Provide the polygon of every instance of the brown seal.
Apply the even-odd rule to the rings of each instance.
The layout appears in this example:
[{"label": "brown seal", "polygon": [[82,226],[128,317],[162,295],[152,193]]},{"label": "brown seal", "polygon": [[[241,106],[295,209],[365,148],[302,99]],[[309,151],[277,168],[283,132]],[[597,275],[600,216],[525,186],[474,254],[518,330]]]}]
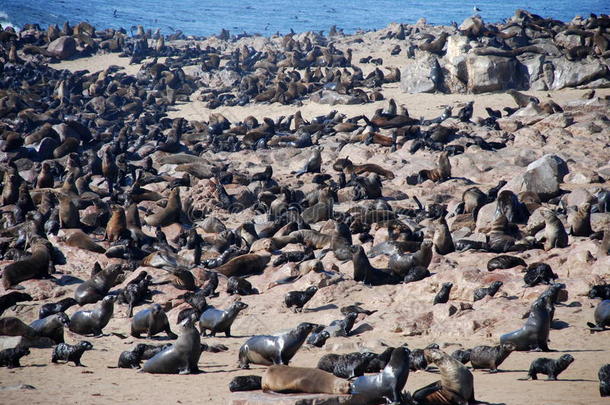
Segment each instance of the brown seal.
[{"label": "brown seal", "polygon": [[73,229],[65,233],[67,234],[62,237],[62,238],[67,245],[70,246],[98,253],[105,253],[105,249],[101,246],[96,243],[85,233],[79,229]]},{"label": "brown seal", "polygon": [[287,392],[316,393],[337,394],[348,394],[350,391],[350,385],[349,381],[339,378],[328,372],[315,368],[293,367],[282,365],[272,365],[266,369],[262,377],[261,385],[262,391]]},{"label": "brown seal", "polygon": [[491,374],[498,371],[497,367],[515,350],[515,346],[511,343],[504,343],[493,347],[483,345],[474,347],[470,353],[470,359],[473,369],[489,369]]},{"label": "brown seal", "polygon": [[112,207],[112,215],[106,227],[106,239],[111,242],[113,242],[121,238],[125,233],[127,229],[126,215],[123,207],[117,205]]},{"label": "brown seal", "polygon": [[181,213],[181,206],[182,208],[178,187],[171,190],[166,207],[162,210],[145,218],[145,222],[150,226],[156,227],[158,226],[162,227],[170,225],[175,222],[179,222]]},{"label": "brown seal", "polygon": [[443,255],[453,252],[455,249],[451,233],[444,217],[438,218],[438,223],[435,227],[435,230],[433,238],[433,242],[436,253]]},{"label": "brown seal", "polygon": [[579,207],[577,212],[570,218],[570,228],[572,236],[578,236],[587,237],[591,235],[592,231],[590,217],[591,203],[584,203]]},{"label": "brown seal", "polygon": [[424,240],[420,245],[420,247],[418,251],[412,254],[405,254],[395,253],[390,256],[388,266],[391,270],[400,276],[403,277],[407,275],[411,269],[420,266],[426,268],[429,266],[432,259],[433,254],[432,250],[433,242],[429,240]]},{"label": "brown seal", "polygon": [[2,281],[3,287],[7,290],[23,281],[35,278],[49,278],[49,270],[53,263],[51,259],[51,246],[50,242],[42,238],[37,238],[32,241],[32,246],[30,250],[30,256],[22,260],[19,260],[6,266],[2,273]]},{"label": "brown seal", "polygon": [[424,349],[424,355],[428,363],[431,363],[437,366],[441,375],[441,380],[424,387],[414,392],[413,399],[419,404],[432,405],[467,404],[476,402],[474,398],[474,385],[472,373],[460,362],[442,351],[438,349]]},{"label": "brown seal", "polygon": [[545,228],[544,235],[546,240],[544,246],[545,250],[549,250],[553,248],[564,248],[568,246],[568,235],[562,223],[552,210],[544,209],[542,212],[545,222]]},{"label": "brown seal", "polygon": [[75,300],[81,305],[90,303],[94,303],[102,299],[114,285],[115,282],[118,276],[122,271],[121,265],[112,265],[101,271],[95,274],[88,280],[78,286],[75,291]]},{"label": "brown seal", "polygon": [[0,319],[0,336],[17,336],[34,337],[38,336],[37,332],[31,327],[23,322],[19,319],[15,317],[5,317]]},{"label": "brown seal", "polygon": [[233,258],[226,263],[216,268],[215,271],[227,277],[238,276],[244,276],[261,273],[265,268],[271,257],[270,255],[246,254]]},{"label": "brown seal", "polygon": [[430,180],[434,182],[438,182],[446,180],[451,177],[451,165],[449,160],[449,156],[447,151],[443,151],[439,156],[437,163],[437,168],[429,170],[427,169],[421,170],[418,174],[418,179],[417,183],[422,183],[427,180]]},{"label": "brown seal", "polygon": [[80,228],[80,224],[79,213],[75,205],[72,200],[72,196],[65,194],[60,194],[58,198],[59,200],[59,212],[60,228]]}]

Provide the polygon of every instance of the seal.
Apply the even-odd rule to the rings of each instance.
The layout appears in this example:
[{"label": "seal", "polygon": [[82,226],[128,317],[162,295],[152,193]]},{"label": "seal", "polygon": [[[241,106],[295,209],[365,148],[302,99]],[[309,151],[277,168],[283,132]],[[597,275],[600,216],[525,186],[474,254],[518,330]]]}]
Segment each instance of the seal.
[{"label": "seal", "polygon": [[79,305],[83,305],[96,302],[104,298],[104,297],[113,286],[118,276],[123,271],[120,265],[112,265],[94,275],[88,280],[81,284],[76,288],[74,297]]},{"label": "seal", "polygon": [[522,259],[516,256],[504,255],[500,255],[493,258],[488,261],[487,266],[487,271],[493,271],[499,269],[507,269],[512,268],[518,266],[527,266],[527,263]]},{"label": "seal", "polygon": [[574,236],[589,237],[593,232],[591,225],[591,203],[584,203],[579,207],[577,212],[570,218],[570,233]]},{"label": "seal", "polygon": [[226,288],[227,293],[231,295],[235,294],[244,296],[247,295],[254,295],[260,292],[255,288],[252,285],[246,278],[233,276],[228,279],[227,285],[227,290]]},{"label": "seal", "polygon": [[137,304],[145,300],[146,297],[150,295],[149,286],[151,281],[146,271],[141,271],[136,278],[130,281],[125,288],[121,290],[117,297],[117,302],[123,304],[128,304],[128,309],[127,313],[128,317],[133,317],[133,307]]},{"label": "seal", "polygon": [[305,322],[298,325],[295,329],[275,336],[269,335],[259,335],[249,338],[241,347],[239,351],[239,362],[238,367],[244,369],[249,368],[249,363],[267,365],[278,365],[282,364],[287,365],[302,345],[310,332],[315,328],[315,324]]},{"label": "seal", "polygon": [[82,341],[75,345],[70,345],[63,343],[58,344],[54,349],[52,355],[52,363],[56,363],[60,360],[67,362],[73,361],[76,366],[83,366],[80,361],[82,356],[86,350],[93,350],[93,345],[87,341]]},{"label": "seal", "polygon": [[66,194],[62,194],[58,196],[59,202],[59,214],[60,226],[62,229],[73,228],[81,228],[81,225],[79,217],[79,212],[74,203],[71,196]]},{"label": "seal", "polygon": [[545,228],[544,235],[546,240],[545,242],[544,249],[548,251],[553,248],[564,248],[568,246],[568,235],[562,223],[552,210],[544,209],[542,213],[545,223]]},{"label": "seal", "polygon": [[107,224],[105,232],[105,237],[108,241],[113,242],[118,240],[124,237],[127,231],[127,225],[126,214],[124,208],[120,206],[116,205],[112,207],[112,215],[110,219]]},{"label": "seal", "polygon": [[450,230],[444,217],[439,218],[434,233],[433,242],[436,253],[443,255],[453,252],[455,248]]},{"label": "seal", "polygon": [[194,325],[197,318],[191,315],[180,323],[181,333],[175,344],[170,346],[158,353],[147,361],[143,366],[141,372],[157,374],[186,374],[199,372],[198,364],[201,353],[201,344],[199,334]]},{"label": "seal", "polygon": [[471,349],[464,350],[462,349],[457,349],[451,354],[451,358],[452,357],[459,361],[463,364],[467,364],[470,360]]},{"label": "seal", "polygon": [[50,315],[42,319],[36,320],[29,325],[36,332],[38,336],[47,337],[54,341],[55,344],[64,343],[64,326],[69,325],[70,321],[68,317],[65,313],[61,312],[56,314]]},{"label": "seal", "polygon": [[442,351],[438,349],[425,349],[424,354],[428,362],[437,366],[441,375],[441,379],[417,390],[413,394],[413,398],[418,404],[427,405],[467,404],[476,402],[474,398],[474,385],[472,373],[460,362]]},{"label": "seal", "polygon": [[71,229],[67,234],[60,239],[64,241],[68,246],[76,247],[80,249],[86,250],[97,253],[105,253],[106,251],[103,247],[96,243],[95,243],[93,239],[80,229]]},{"label": "seal", "polygon": [[474,294],[473,301],[477,301],[482,299],[487,296],[493,297],[503,285],[503,281],[493,281],[489,287],[487,287],[477,288],[474,292]]},{"label": "seal", "polygon": [[315,368],[291,367],[284,365],[273,365],[266,369],[262,377],[261,383],[261,387],[264,392],[270,391],[277,392],[325,393],[330,394],[348,394],[350,391],[350,385],[348,381],[339,378],[328,372]]},{"label": "seal", "polygon": [[575,359],[569,354],[564,354],[557,360],[546,358],[537,358],[531,363],[528,372],[527,379],[537,380],[537,374],[543,374],[548,376],[547,380],[557,380],[558,375],[566,369]]},{"label": "seal", "polygon": [[225,311],[217,309],[212,306],[208,307],[201,315],[199,319],[199,323],[201,334],[202,336],[206,336],[206,330],[210,330],[210,334],[213,338],[218,332],[224,332],[227,337],[231,337],[231,328],[232,324],[240,312],[248,307],[248,305],[240,301],[236,301]]},{"label": "seal", "polygon": [[262,387],[262,376],[249,375],[247,376],[239,376],[235,377],[230,381],[229,386],[229,390],[232,392],[245,391],[260,390]]},{"label": "seal", "polygon": [[382,371],[375,375],[367,375],[358,377],[350,383],[350,393],[354,395],[361,395],[368,398],[384,399],[391,403],[402,403],[402,397],[401,392],[405,385],[410,371],[409,364],[409,349],[403,346],[393,350],[389,361]]},{"label": "seal", "polygon": [[527,286],[532,287],[538,284],[550,284],[554,282],[554,280],[558,278],[558,275],[554,273],[549,265],[545,263],[538,262],[530,264],[527,268],[524,277],[524,281]]},{"label": "seal", "polygon": [[165,208],[155,214],[146,217],[145,221],[149,226],[156,227],[164,227],[176,222],[180,222],[180,218],[182,211],[182,206],[179,193],[179,188],[175,188],[170,191],[167,204]]},{"label": "seal", "polygon": [[341,355],[333,353],[322,356],[318,362],[316,368],[329,372],[338,377],[348,379],[361,376],[366,372],[369,363],[377,354],[369,352],[363,353],[355,352],[352,353]]},{"label": "seal", "polygon": [[16,291],[12,291],[8,293],[0,296],[0,315],[7,309],[15,305],[19,302],[28,301],[32,301],[33,298],[28,294]]},{"label": "seal", "polygon": [[69,327],[70,331],[83,335],[91,335],[98,336],[102,335],[102,329],[107,325],[111,318],[113,313],[115,298],[114,296],[105,296],[102,300],[98,307],[92,310],[84,310],[76,312],[71,316]]},{"label": "seal", "polygon": [[588,322],[587,324],[591,329],[593,331],[601,331],[605,330],[606,326],[610,326],[610,300],[602,300],[597,306],[594,315],[595,324]]},{"label": "seal", "polygon": [[443,283],[441,289],[436,295],[433,301],[433,304],[445,303],[448,302],[450,294],[451,288],[453,287],[453,283],[449,282],[445,283]]},{"label": "seal", "polygon": [[164,331],[170,339],[176,339],[178,336],[171,331],[169,321],[160,304],[154,304],[149,307],[138,312],[133,318],[131,322],[131,336],[139,338],[141,333],[147,333],[147,338],[151,338],[156,334]]},{"label": "seal", "polygon": [[49,278],[49,270],[52,266],[51,253],[52,247],[49,241],[43,238],[36,237],[31,243],[30,256],[24,259],[13,262],[4,267],[2,274],[2,283],[5,290],[9,290],[13,286],[18,284],[23,281],[36,278]]},{"label": "seal", "polygon": [[226,263],[216,268],[215,271],[228,277],[237,276],[246,276],[261,273],[265,268],[271,257],[270,255],[246,254],[231,259]]},{"label": "seal", "polygon": [[588,293],[588,297],[592,299],[599,298],[606,300],[610,299],[610,284],[599,284],[601,285],[596,285],[592,286]]},{"label": "seal", "polygon": [[20,363],[20,359],[25,356],[30,354],[30,350],[25,347],[18,347],[14,348],[11,348],[0,351],[0,367],[14,368],[21,367]]},{"label": "seal", "polygon": [[0,336],[15,336],[34,337],[38,336],[37,332],[32,328],[19,319],[15,317],[5,317],[0,319]]},{"label": "seal", "polygon": [[302,169],[292,173],[299,177],[306,173],[319,173],[322,162],[321,151],[321,147],[314,147],[310,156]]},{"label": "seal", "polygon": [[322,331],[328,332],[331,337],[339,337],[337,336],[347,337],[352,329],[356,319],[358,315],[357,313],[348,313],[344,319],[338,320],[334,320]]},{"label": "seal", "polygon": [[376,285],[395,284],[400,283],[401,279],[390,270],[387,271],[375,268],[371,265],[366,255],[362,246],[358,245],[353,245],[350,249],[352,253],[353,269],[353,276],[354,280],[369,285],[378,286]]},{"label": "seal", "polygon": [[530,314],[524,326],[516,331],[505,334],[500,337],[500,344],[513,343],[516,351],[526,351],[530,350],[547,352],[550,351],[547,344],[550,330],[551,319],[549,310],[544,300],[538,299],[531,305]]},{"label": "seal", "polygon": [[123,351],[120,355],[118,361],[118,368],[126,368],[137,369],[141,368],[140,363],[142,360],[143,355],[148,345],[142,344],[138,344],[135,348],[130,351]]},{"label": "seal", "polygon": [[291,291],[285,294],[284,299],[285,305],[289,308],[294,307],[293,310],[295,312],[302,312],[304,306],[315,294],[318,290],[318,288],[314,286],[310,286],[304,291]]},{"label": "seal", "polygon": [[606,364],[600,368],[598,373],[598,377],[600,381],[600,385],[599,388],[601,397],[605,397],[610,396],[610,364]]},{"label": "seal", "polygon": [[433,255],[432,248],[433,242],[429,240],[424,240],[420,245],[419,250],[412,254],[407,254],[395,253],[390,256],[388,264],[388,267],[399,276],[404,277],[408,275],[414,268],[419,267],[427,269],[431,262]]},{"label": "seal", "polygon": [[470,359],[473,369],[489,369],[491,374],[498,371],[497,367],[515,350],[515,346],[511,343],[505,343],[494,347],[482,345],[474,347],[470,352]]}]

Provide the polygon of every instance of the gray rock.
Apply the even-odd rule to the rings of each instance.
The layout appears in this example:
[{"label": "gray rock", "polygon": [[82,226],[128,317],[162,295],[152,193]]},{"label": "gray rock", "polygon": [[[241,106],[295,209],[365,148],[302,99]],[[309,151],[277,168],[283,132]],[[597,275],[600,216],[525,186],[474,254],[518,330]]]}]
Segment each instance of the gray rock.
[{"label": "gray rock", "polygon": [[326,90],[320,90],[310,96],[311,101],[321,104],[337,105],[338,104],[348,105],[355,104],[362,104],[361,100],[353,96],[340,94],[334,91]]},{"label": "gray rock", "polygon": [[554,70],[554,80],[551,87],[551,90],[557,90],[569,87],[574,87],[583,85],[595,80],[606,77],[610,74],[608,68],[608,66],[598,61],[572,62],[564,58],[553,60]]},{"label": "gray rock", "polygon": [[403,92],[410,93],[430,93],[435,91],[440,83],[441,79],[441,70],[437,58],[429,55],[427,56],[416,60],[404,67],[401,73],[401,81],[400,85]]},{"label": "gray rock", "polygon": [[510,57],[488,56],[480,56],[473,54],[469,54],[466,60],[468,79],[468,90],[473,93],[492,92],[516,87],[518,81],[517,64],[517,59]]},{"label": "gray rock", "polygon": [[72,57],[76,52],[76,41],[70,36],[63,36],[55,40],[50,43],[47,48],[47,52],[51,55],[59,59],[66,59]]},{"label": "gray rock", "polygon": [[541,158],[529,164],[525,173],[517,177],[506,186],[515,192],[530,191],[535,192],[544,200],[551,198],[557,195],[559,191],[559,183],[563,182],[563,177],[569,173],[567,165],[563,159],[556,155],[546,155]]}]

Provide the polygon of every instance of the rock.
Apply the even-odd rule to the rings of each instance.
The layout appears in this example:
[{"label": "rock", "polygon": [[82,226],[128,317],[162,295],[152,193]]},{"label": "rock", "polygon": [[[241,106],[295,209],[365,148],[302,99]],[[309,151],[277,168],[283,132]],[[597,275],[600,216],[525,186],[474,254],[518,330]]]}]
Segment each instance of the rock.
[{"label": "rock", "polygon": [[416,60],[404,67],[401,73],[401,90],[406,93],[431,93],[436,90],[440,80],[440,66],[436,57],[428,55],[424,57]]},{"label": "rock", "polygon": [[582,184],[601,183],[605,181],[596,173],[590,170],[582,170],[580,171],[574,172],[567,175],[564,179],[566,183],[577,184]]},{"label": "rock", "polygon": [[563,182],[563,177],[568,174],[569,170],[565,161],[557,155],[546,155],[528,165],[526,172],[510,181],[506,187],[516,193],[524,191],[531,191],[535,192],[544,200],[551,198],[558,194],[559,190],[559,183]]},{"label": "rock", "polygon": [[321,90],[310,95],[310,101],[321,104],[337,105],[338,104],[348,105],[355,104],[362,104],[361,100],[353,96],[340,94],[334,91],[326,90]]},{"label": "rock", "polygon": [[265,405],[269,404],[276,405],[317,405],[321,404],[328,405],[338,405],[346,403],[352,398],[350,395],[308,394],[296,393],[298,394],[283,394],[270,392],[266,393],[259,391],[254,391],[250,392],[237,392],[232,394],[231,399],[231,405]]},{"label": "rock", "polygon": [[573,62],[563,58],[553,60],[554,70],[554,80],[551,87],[551,90],[557,90],[568,87],[574,87],[579,86],[600,78],[606,77],[608,74],[608,66],[600,62],[587,60],[586,62]]},{"label": "rock", "polygon": [[518,81],[517,74],[517,62],[515,58],[492,56],[480,56],[470,53],[466,60],[468,83],[468,90],[473,93],[480,93],[497,91],[515,87]]},{"label": "rock", "polygon": [[467,37],[462,35],[453,35],[448,37],[447,42],[447,50],[444,58],[446,62],[443,67],[447,69],[448,73],[463,82],[466,83],[468,79],[466,61],[466,55],[471,48]]},{"label": "rock", "polygon": [[463,22],[459,27],[459,31],[472,37],[477,37],[484,25],[483,21],[481,17],[477,15],[470,17],[466,18]]},{"label": "rock", "polygon": [[523,126],[521,122],[517,120],[515,120],[509,117],[504,117],[506,118],[501,118],[496,120],[497,123],[501,130],[509,132],[514,132],[518,130]]},{"label": "rock", "polygon": [[50,43],[47,48],[47,52],[51,55],[59,59],[68,59],[76,53],[76,42],[72,37],[68,36],[63,36],[55,40]]},{"label": "rock", "polygon": [[535,150],[529,149],[522,149],[518,151],[520,152],[519,153],[514,159],[514,164],[521,167],[525,167],[536,160],[537,158],[537,154]]}]

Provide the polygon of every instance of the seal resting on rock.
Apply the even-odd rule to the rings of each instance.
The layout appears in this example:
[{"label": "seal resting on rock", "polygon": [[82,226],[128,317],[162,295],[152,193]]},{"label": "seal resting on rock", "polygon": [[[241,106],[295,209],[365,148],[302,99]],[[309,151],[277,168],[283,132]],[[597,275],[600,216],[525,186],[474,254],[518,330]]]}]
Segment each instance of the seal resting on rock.
[{"label": "seal resting on rock", "polygon": [[249,338],[241,347],[239,351],[239,368],[248,369],[250,363],[266,365],[278,365],[282,364],[287,365],[302,345],[310,332],[315,328],[315,324],[305,322],[300,324],[293,330],[275,336],[269,335],[259,335]]},{"label": "seal resting on rock", "polygon": [[143,366],[141,372],[161,374],[183,374],[196,373],[199,371],[198,364],[201,353],[201,346],[199,333],[193,324],[198,320],[196,316],[191,315],[180,323],[182,331],[175,344],[166,348],[148,360]]}]

